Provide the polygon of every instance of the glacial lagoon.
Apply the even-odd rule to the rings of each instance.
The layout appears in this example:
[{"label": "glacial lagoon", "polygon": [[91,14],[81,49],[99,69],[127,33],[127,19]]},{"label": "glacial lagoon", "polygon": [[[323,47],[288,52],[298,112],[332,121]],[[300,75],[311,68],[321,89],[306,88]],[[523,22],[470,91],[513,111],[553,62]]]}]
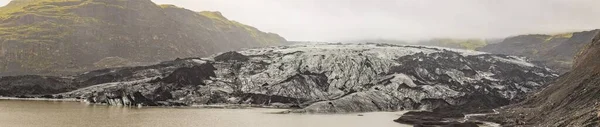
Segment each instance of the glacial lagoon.
[{"label": "glacial lagoon", "polygon": [[49,127],[85,127],[89,126],[106,127],[171,127],[169,126],[178,127],[411,127],[408,125],[403,125],[392,121],[405,112],[384,112],[344,114],[274,114],[277,112],[285,111],[285,109],[268,109],[260,108],[238,109],[224,109],[190,108],[150,107],[137,108],[99,105],[91,105],[79,102],[57,101],[34,101],[12,100],[0,100],[0,126],[4,127],[21,126],[27,127],[29,126],[36,127],[40,126]]}]

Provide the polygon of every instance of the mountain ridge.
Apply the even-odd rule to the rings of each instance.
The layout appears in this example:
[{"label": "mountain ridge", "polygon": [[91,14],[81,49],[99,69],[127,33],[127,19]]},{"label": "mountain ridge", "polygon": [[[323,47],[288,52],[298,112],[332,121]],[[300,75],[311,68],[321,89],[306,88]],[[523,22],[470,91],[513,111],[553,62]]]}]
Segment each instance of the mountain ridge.
[{"label": "mountain ridge", "polygon": [[119,58],[116,60],[126,60],[135,65],[145,64],[167,60],[178,57],[190,57],[207,56],[214,53],[245,48],[278,45],[287,41],[278,34],[263,32],[253,27],[229,20],[217,12],[196,12],[171,5],[157,5],[149,0],[14,0],[4,7],[0,7],[0,60],[0,72],[13,75],[18,74],[71,74],[75,72],[96,69],[106,66],[96,64],[106,58]]},{"label": "mountain ridge", "polygon": [[461,49],[465,49],[500,54],[511,55],[527,57],[540,66],[546,66],[560,73],[568,72],[573,64],[574,58],[579,51],[583,49],[585,45],[589,43],[596,33],[600,32],[600,29],[574,32],[568,32],[553,34],[526,34],[511,36],[501,39],[464,38],[434,38],[410,43],[402,41],[387,40],[383,39],[375,40],[362,40],[368,42],[376,42],[398,44],[413,44],[444,47]]},{"label": "mountain ridge", "polygon": [[570,70],[573,65],[574,58],[585,46],[591,42],[594,37],[600,30],[589,30],[591,31],[572,32],[552,35],[538,34],[520,35],[507,38],[503,41],[498,43],[487,45],[476,50],[493,53],[502,54],[524,56],[536,61],[539,65],[547,66],[561,73],[564,73]]}]

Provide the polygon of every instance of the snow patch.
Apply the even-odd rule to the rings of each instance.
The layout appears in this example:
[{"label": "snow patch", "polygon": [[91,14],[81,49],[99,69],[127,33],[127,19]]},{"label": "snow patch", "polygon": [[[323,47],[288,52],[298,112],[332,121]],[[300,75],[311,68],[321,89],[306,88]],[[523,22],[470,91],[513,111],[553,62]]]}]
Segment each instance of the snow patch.
[{"label": "snow patch", "polygon": [[513,56],[508,56],[512,59],[503,58],[495,56],[492,57],[498,60],[503,62],[516,64],[521,66],[530,67],[534,67],[535,65],[526,61],[524,58],[517,57]]},{"label": "snow patch", "polygon": [[206,61],[198,59],[193,59],[190,61],[200,64],[205,64],[206,62]]}]

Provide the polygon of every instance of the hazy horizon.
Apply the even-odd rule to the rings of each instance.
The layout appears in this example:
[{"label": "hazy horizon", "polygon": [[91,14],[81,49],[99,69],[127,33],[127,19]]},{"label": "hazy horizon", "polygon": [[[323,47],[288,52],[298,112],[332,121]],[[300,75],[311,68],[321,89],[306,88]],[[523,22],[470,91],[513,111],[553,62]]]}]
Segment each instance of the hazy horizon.
[{"label": "hazy horizon", "polygon": [[[241,1],[234,0],[151,0],[158,4],[171,4],[196,11],[220,11],[226,17],[255,27],[263,31],[277,33],[289,40],[308,41],[338,41],[371,39],[414,40],[438,37],[461,38],[499,38],[523,34],[547,34],[588,30],[600,28],[600,17],[594,16],[594,14],[600,13],[600,9],[594,9],[594,5],[600,5],[600,1],[588,0],[571,1],[567,0],[531,0],[527,1],[513,0],[494,1],[470,0],[445,1],[423,0],[374,0],[370,1],[356,0],[348,0],[344,1],[334,0],[248,0]],[[11,0],[0,0],[0,5],[6,5]]]}]

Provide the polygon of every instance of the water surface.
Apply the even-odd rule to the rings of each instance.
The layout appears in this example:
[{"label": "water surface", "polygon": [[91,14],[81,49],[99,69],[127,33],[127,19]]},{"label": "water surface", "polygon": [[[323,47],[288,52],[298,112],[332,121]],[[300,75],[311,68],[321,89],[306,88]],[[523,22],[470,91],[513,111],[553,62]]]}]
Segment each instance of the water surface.
[{"label": "water surface", "polygon": [[304,114],[270,114],[274,112],[283,111],[282,109],[262,109],[258,108],[248,109],[209,109],[187,108],[130,108],[113,106],[95,105],[88,105],[84,103],[76,102],[44,101],[28,101],[0,100],[0,126],[5,127],[21,126],[68,127],[104,126],[107,127],[124,126],[131,127],[165,126],[188,127],[407,127],[408,125],[399,124],[392,121],[400,116],[404,112],[387,112],[365,113],[360,116],[356,114],[316,115]]}]

